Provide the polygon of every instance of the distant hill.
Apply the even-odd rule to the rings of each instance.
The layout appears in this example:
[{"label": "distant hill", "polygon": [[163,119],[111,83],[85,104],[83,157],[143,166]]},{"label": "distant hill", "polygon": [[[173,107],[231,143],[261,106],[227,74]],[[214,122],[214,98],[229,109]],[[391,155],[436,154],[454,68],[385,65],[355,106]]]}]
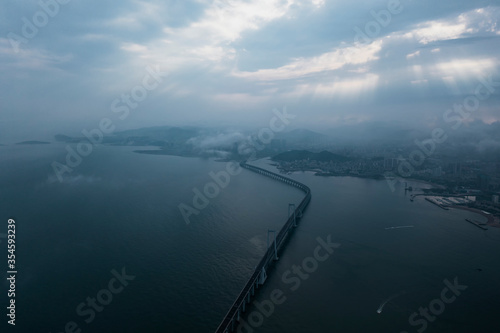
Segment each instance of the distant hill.
[{"label": "distant hill", "polygon": [[329,135],[339,144],[367,145],[394,144],[413,144],[413,139],[428,135],[425,128],[415,128],[404,125],[400,125],[391,123],[377,122],[364,122],[356,124],[344,125],[324,131]]},{"label": "distant hill", "polygon": [[[183,144],[192,137],[199,135],[202,130],[200,129],[188,127],[179,127],[159,126],[157,127],[152,127],[121,131],[114,133],[113,135],[105,136],[102,141],[104,144],[119,145],[148,146],[166,146],[176,144]],[[77,143],[88,139],[84,137],[72,137],[58,133],[55,137],[55,141],[70,143]]]},{"label": "distant hill", "polygon": [[24,142],[15,143],[18,145],[29,145],[46,144],[50,144],[50,142],[40,141],[22,141]]},{"label": "distant hill", "polygon": [[322,145],[330,141],[332,139],[327,135],[323,134],[309,130],[305,129],[295,129],[288,132],[277,133],[275,137],[282,140],[286,140],[287,144],[294,146],[301,146],[301,148],[306,148],[318,146]]},{"label": "distant hill", "polygon": [[191,138],[201,134],[200,133],[204,131],[203,129],[192,127],[179,127],[161,126],[156,127],[151,127],[128,130],[117,132],[113,135],[117,138],[141,138],[144,140],[157,141],[155,142],[162,141],[176,143],[184,143]]},{"label": "distant hill", "polygon": [[281,153],[272,157],[272,160],[290,162],[300,160],[313,160],[321,162],[331,162],[329,161],[338,162],[343,162],[351,160],[351,158],[345,156],[332,153],[328,151],[322,151],[318,153],[311,152],[306,150],[292,150],[287,152]]},{"label": "distant hill", "polygon": [[54,136],[54,137],[57,142],[75,143],[76,143],[80,142],[81,138],[74,138],[66,135],[58,134]]}]

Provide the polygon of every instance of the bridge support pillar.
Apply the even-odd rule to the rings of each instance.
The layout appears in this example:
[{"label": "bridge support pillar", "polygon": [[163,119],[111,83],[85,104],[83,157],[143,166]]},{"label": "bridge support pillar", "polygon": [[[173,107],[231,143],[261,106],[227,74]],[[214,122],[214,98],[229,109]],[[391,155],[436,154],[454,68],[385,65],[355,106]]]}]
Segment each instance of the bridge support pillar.
[{"label": "bridge support pillar", "polygon": [[277,251],[276,236],[276,231],[274,230],[268,229],[267,240],[267,247],[269,250],[269,233],[271,233],[271,231],[274,235],[274,242],[273,240],[274,248],[274,260],[277,261],[279,259],[277,255]]},{"label": "bridge support pillar", "polygon": [[[290,203],[288,207],[288,217],[289,219],[292,214],[293,214],[293,222],[294,220],[293,226],[296,227],[297,227],[296,219],[295,208],[295,204]],[[292,212],[292,213],[290,212],[291,210]]]},{"label": "bridge support pillar", "polygon": [[265,269],[263,266],[259,277],[259,282],[257,282],[261,285],[263,285],[267,278],[267,274]]}]

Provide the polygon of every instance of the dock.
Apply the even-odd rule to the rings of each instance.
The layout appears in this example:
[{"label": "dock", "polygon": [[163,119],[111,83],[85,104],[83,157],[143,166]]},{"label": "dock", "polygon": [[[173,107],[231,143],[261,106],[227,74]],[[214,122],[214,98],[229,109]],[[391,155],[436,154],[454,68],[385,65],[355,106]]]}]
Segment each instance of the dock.
[{"label": "dock", "polygon": [[471,220],[466,218],[465,220],[470,223],[474,225],[479,228],[483,229],[484,230],[488,230],[488,229]]},{"label": "dock", "polygon": [[435,205],[445,210],[449,210],[450,209],[446,207],[433,200],[432,200],[427,197],[424,199],[427,200],[429,202],[430,202]]}]

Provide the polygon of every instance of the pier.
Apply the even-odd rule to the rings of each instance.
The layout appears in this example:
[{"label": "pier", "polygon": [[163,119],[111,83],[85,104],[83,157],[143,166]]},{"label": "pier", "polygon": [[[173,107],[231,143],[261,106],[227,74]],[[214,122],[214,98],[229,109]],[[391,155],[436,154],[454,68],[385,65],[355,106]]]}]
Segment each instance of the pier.
[{"label": "pier", "polygon": [[425,200],[439,207],[444,210],[448,210],[450,209],[446,207],[434,200],[427,197],[426,196]]},{"label": "pier", "polygon": [[481,229],[485,230],[489,230],[488,229],[482,226],[478,223],[475,222],[471,220],[466,218],[465,220],[470,223]]},{"label": "pier", "polygon": [[311,199],[311,193],[310,188],[303,184],[294,180],[264,169],[241,162],[240,166],[246,169],[295,187],[303,191],[306,195],[298,206],[290,214],[290,208],[295,205],[289,205],[289,214],[288,219],[284,225],[275,237],[273,241],[268,247],[266,252],[249,279],[237,297],[217,329],[215,333],[229,333],[235,330],[240,317],[255,294],[259,286],[263,285],[267,278],[267,270],[277,258],[277,253],[280,248],[291,231],[297,225],[297,221],[301,218],[303,213]]}]

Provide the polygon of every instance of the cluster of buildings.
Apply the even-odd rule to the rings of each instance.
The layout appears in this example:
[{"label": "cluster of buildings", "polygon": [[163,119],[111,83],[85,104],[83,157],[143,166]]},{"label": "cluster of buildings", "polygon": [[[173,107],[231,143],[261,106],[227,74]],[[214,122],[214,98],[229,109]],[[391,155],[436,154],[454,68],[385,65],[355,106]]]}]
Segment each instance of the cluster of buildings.
[{"label": "cluster of buildings", "polygon": [[[422,180],[446,186],[448,193],[461,194],[466,194],[478,196],[480,202],[489,202],[494,206],[498,206],[500,199],[500,161],[463,160],[444,158],[428,158],[420,167],[415,167],[409,178]],[[307,159],[288,161],[279,161],[278,167],[282,172],[303,171],[316,171],[318,175],[345,176],[356,176],[376,178],[381,178],[388,174],[400,176],[398,171],[402,158],[368,156],[355,158],[349,158],[344,161],[322,161]]]},{"label": "cluster of buildings", "polygon": [[301,171],[315,171],[320,175],[351,175],[373,177],[379,178],[383,177],[384,170],[384,160],[353,160],[340,162],[334,161],[319,161],[306,159],[308,160],[299,160],[287,162],[288,161],[280,161],[278,168],[284,172]]}]

